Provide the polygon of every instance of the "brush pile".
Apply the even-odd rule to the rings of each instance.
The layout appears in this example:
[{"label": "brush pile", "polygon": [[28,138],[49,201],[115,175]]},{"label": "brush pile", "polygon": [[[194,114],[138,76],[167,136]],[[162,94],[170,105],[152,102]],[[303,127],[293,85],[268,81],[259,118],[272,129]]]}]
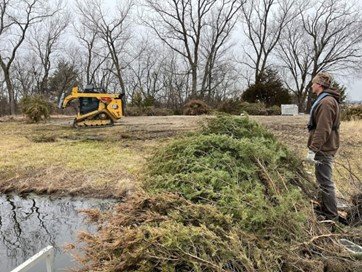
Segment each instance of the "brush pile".
[{"label": "brush pile", "polygon": [[210,108],[204,101],[196,99],[192,99],[194,100],[191,100],[184,105],[183,114],[186,115],[198,115],[207,114],[210,112]]},{"label": "brush pile", "polygon": [[100,227],[95,234],[81,233],[80,240],[84,246],[82,256],[78,258],[84,266],[83,271],[264,271],[357,271],[362,266],[345,252],[336,241],[341,234],[330,232],[325,225],[316,221],[310,201],[316,193],[316,186],[308,180],[299,160],[262,127],[246,118],[219,116],[210,121],[201,131],[176,140],[166,147],[158,151],[149,162],[148,177],[144,183],[143,188],[120,204],[110,213],[103,214],[98,211],[88,211],[89,218]]}]

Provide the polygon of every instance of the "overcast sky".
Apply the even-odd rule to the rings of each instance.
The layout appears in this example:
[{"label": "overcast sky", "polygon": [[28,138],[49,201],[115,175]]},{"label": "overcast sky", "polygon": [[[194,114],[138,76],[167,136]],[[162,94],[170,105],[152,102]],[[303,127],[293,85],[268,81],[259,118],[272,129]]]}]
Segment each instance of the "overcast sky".
[{"label": "overcast sky", "polygon": [[361,72],[359,75],[347,81],[345,84],[347,88],[348,94],[348,98],[351,100],[358,101],[362,101],[362,77]]},{"label": "overcast sky", "polygon": [[[355,100],[362,101],[362,72],[361,70],[358,74],[353,77],[349,78],[351,79],[346,79],[344,83],[346,85],[348,92],[349,97],[351,100]],[[360,10],[362,7],[362,0],[358,0]]]}]

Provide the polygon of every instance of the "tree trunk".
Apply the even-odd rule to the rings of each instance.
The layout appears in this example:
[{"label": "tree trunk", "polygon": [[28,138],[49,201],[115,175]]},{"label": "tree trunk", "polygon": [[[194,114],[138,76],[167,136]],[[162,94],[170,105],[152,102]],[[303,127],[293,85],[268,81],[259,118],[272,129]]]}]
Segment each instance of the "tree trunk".
[{"label": "tree trunk", "polygon": [[311,111],[310,110],[312,106],[312,93],[310,87],[308,89],[308,94],[306,107],[306,111],[307,113]]},{"label": "tree trunk", "polygon": [[194,67],[197,65],[193,65],[192,70],[192,88],[191,95],[194,99],[197,95],[197,67]]},{"label": "tree trunk", "polygon": [[307,99],[306,108],[306,113],[309,113],[312,105],[312,90],[311,92],[312,81],[310,81],[306,87],[306,91],[305,95]]},{"label": "tree trunk", "polygon": [[120,86],[122,95],[123,94],[125,94],[125,87],[124,80],[123,80],[121,68],[118,62],[118,59],[116,59],[115,64],[117,72],[117,76]]},{"label": "tree trunk", "polygon": [[119,81],[121,89],[122,94],[123,94],[127,93],[125,92],[125,88],[124,81],[121,74],[119,76]]},{"label": "tree trunk", "polygon": [[49,70],[45,70],[45,74],[44,75],[41,83],[40,92],[43,94],[47,93],[48,89],[48,82],[49,74]]},{"label": "tree trunk", "polygon": [[9,72],[8,70],[4,70],[4,76],[8,92],[9,97],[10,111],[10,115],[15,115],[15,96],[13,86],[11,81]]},{"label": "tree trunk", "polygon": [[298,90],[297,98],[298,108],[299,112],[304,112],[304,106],[303,93],[299,91]]}]

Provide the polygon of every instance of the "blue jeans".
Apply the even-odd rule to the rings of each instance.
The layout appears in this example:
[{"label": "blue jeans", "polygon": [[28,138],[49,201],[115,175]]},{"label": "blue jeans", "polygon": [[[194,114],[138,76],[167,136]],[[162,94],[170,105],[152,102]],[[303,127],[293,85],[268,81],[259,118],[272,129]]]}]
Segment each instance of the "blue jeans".
[{"label": "blue jeans", "polygon": [[321,155],[317,154],[314,159],[320,162],[315,165],[315,173],[318,185],[319,185],[319,199],[321,203],[321,209],[325,216],[329,219],[334,219],[338,218],[337,206],[335,194],[335,186],[332,180],[332,169],[333,157],[329,155]]}]

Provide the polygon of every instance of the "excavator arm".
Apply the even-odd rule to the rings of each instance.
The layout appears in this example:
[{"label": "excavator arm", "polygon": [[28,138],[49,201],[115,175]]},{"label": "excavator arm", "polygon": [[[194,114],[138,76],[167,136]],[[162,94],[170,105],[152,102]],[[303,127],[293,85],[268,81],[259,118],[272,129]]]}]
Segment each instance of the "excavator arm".
[{"label": "excavator arm", "polygon": [[67,96],[64,99],[64,93],[63,93],[61,101],[62,105],[61,106],[63,109],[67,107],[68,103],[73,100],[78,99],[80,97],[78,91],[78,87],[73,87],[72,90],[71,94]]}]

